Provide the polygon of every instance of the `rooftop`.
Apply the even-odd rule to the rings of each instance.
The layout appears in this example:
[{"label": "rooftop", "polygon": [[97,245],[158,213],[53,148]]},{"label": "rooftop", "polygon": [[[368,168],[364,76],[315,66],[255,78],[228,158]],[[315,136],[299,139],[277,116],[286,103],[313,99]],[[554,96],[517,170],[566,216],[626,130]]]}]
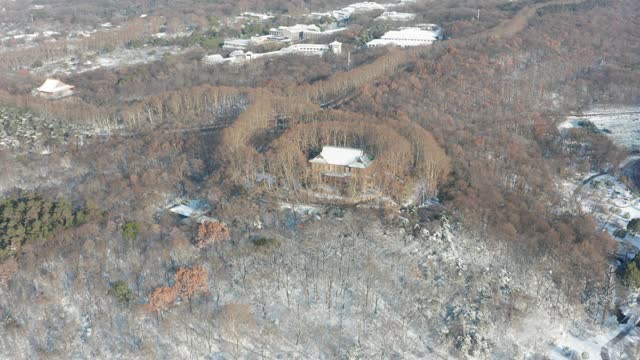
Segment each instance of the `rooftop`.
[{"label": "rooftop", "polygon": [[385,12],[380,15],[380,16],[375,19],[380,20],[387,20],[404,21],[413,20],[416,16],[416,14],[409,13],[405,13],[393,11],[388,11],[390,12]]},{"label": "rooftop", "polygon": [[316,157],[310,160],[311,163],[324,164],[343,166],[354,168],[366,168],[371,164],[372,160],[363,150],[359,149],[342,147],[324,146],[320,154]]},{"label": "rooftop", "polygon": [[74,86],[66,84],[59,80],[55,79],[47,79],[37,90],[41,92],[50,93],[58,92],[59,91],[70,90],[74,88]]}]

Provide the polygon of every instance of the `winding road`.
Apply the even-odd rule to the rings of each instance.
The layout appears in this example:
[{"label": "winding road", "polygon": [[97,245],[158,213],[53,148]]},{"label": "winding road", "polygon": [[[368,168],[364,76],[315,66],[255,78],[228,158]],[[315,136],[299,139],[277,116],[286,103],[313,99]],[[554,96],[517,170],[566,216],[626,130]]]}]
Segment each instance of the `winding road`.
[{"label": "winding road", "polygon": [[625,327],[613,338],[606,343],[601,349],[600,355],[602,360],[612,360],[611,355],[610,357],[609,349],[615,347],[619,343],[637,326],[640,321],[640,308],[637,304],[633,309],[628,312],[631,314],[627,315],[628,320],[629,319]]}]

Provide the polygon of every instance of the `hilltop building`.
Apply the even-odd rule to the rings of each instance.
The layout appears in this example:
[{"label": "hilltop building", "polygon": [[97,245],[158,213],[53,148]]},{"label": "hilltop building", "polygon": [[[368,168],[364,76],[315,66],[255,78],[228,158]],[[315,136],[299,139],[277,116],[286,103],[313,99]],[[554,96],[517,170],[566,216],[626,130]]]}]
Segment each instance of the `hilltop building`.
[{"label": "hilltop building", "polygon": [[361,149],[330,146],[324,146],[320,154],[309,161],[313,172],[325,181],[329,181],[337,179],[345,179],[361,177],[367,173],[367,170],[372,163],[372,158]]},{"label": "hilltop building", "polygon": [[73,95],[75,86],[70,85],[66,84],[59,80],[55,79],[47,79],[40,87],[35,90],[35,93],[39,96],[49,99],[58,99],[66,97]]},{"label": "hilltop building", "polygon": [[383,11],[387,9],[390,5],[389,3],[385,5],[373,2],[362,2],[349,5],[341,9],[332,11],[330,14],[338,21],[345,21],[349,19],[352,15],[365,13],[373,11]]}]

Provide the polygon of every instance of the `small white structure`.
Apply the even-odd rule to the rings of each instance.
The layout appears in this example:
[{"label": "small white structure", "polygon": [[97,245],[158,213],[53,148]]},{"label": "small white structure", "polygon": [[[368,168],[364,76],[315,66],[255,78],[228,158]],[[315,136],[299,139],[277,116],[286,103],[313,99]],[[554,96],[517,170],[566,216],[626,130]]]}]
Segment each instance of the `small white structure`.
[{"label": "small white structure", "polygon": [[388,12],[384,12],[374,20],[393,21],[407,21],[414,20],[416,16],[416,14],[408,13],[403,13],[394,11],[390,11]]},{"label": "small white structure", "polygon": [[209,209],[208,206],[198,206],[200,205],[198,201],[192,201],[187,204],[180,204],[169,208],[170,212],[177,214],[184,218],[183,221],[187,222],[190,220],[194,220],[199,223],[203,223],[211,221],[218,221],[212,217],[206,216]]},{"label": "small white structure", "polygon": [[209,65],[213,65],[225,62],[225,60],[222,55],[218,54],[214,54],[210,55],[205,55],[202,60],[204,64]]},{"label": "small white structure", "polygon": [[225,49],[238,50],[244,50],[249,46],[251,45],[251,41],[246,39],[225,39],[225,40],[222,47]]},{"label": "small white structure", "polygon": [[59,80],[55,79],[47,79],[40,87],[36,89],[36,94],[42,97],[49,99],[58,99],[66,97],[73,95],[75,86],[70,85],[66,84]]},{"label": "small white structure", "polygon": [[196,209],[190,206],[183,204],[181,204],[170,208],[171,213],[172,212],[178,214],[185,217],[194,217],[202,215],[206,212],[205,211],[198,209]]},{"label": "small white structure", "polygon": [[375,39],[367,43],[367,47],[389,46],[408,47],[425,45],[429,45],[434,42],[443,39],[443,31],[439,26],[431,24],[427,24],[421,27],[407,27],[387,32],[379,39]]},{"label": "small white structure", "polygon": [[329,50],[336,55],[340,55],[342,52],[342,43],[341,43],[337,41],[334,41],[327,45],[329,45]]},{"label": "small white structure", "polygon": [[321,152],[318,156],[308,161],[311,163],[318,164],[322,164],[362,169],[366,168],[371,164],[372,160],[363,150],[354,148],[330,146],[324,146]]},{"label": "small white structure", "polygon": [[309,160],[313,173],[321,178],[324,182],[334,182],[341,179],[343,180],[355,178],[366,179],[367,169],[371,164],[372,160],[370,156],[360,149],[330,146],[324,146],[320,154],[314,158]]}]

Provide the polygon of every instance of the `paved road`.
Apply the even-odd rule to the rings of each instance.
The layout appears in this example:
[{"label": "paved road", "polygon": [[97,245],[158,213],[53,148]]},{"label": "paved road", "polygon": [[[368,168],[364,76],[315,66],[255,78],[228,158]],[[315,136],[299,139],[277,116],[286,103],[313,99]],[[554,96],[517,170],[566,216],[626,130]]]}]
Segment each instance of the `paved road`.
[{"label": "paved road", "polygon": [[601,360],[612,360],[609,353],[609,349],[615,347],[619,343],[637,326],[640,321],[640,308],[636,305],[633,309],[629,311],[630,314],[628,315],[629,319],[625,327],[613,338],[606,343],[601,349]]}]

